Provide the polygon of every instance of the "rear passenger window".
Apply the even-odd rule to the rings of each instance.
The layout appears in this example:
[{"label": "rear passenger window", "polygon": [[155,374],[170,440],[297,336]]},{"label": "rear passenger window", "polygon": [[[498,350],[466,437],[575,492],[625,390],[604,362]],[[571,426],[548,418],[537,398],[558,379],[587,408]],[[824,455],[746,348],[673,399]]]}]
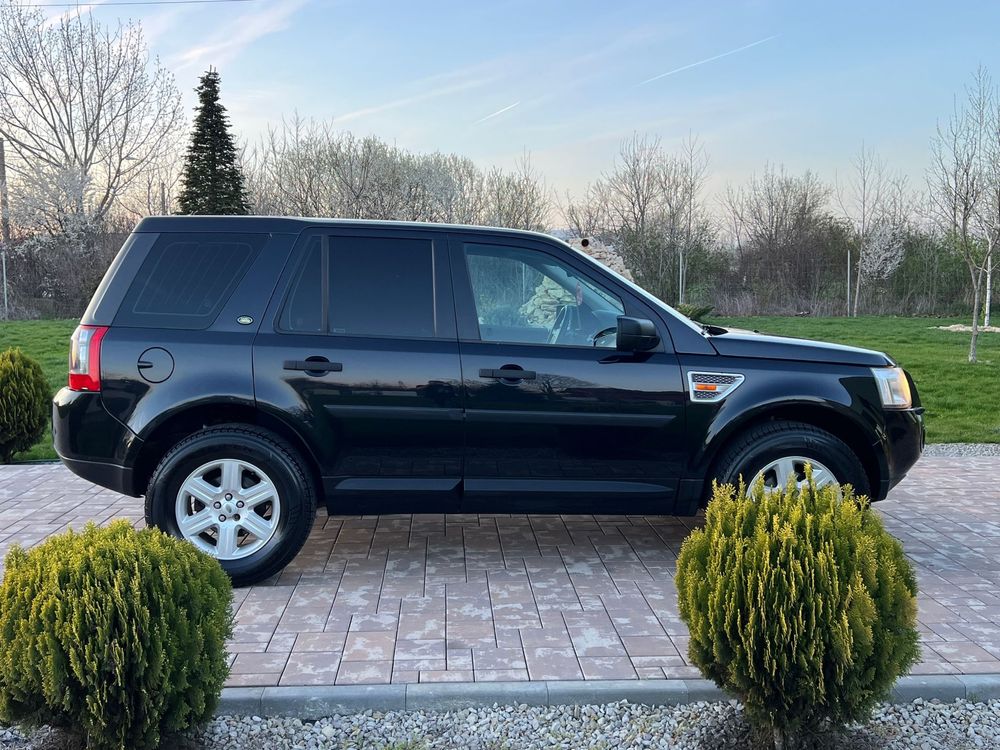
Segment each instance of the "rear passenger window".
[{"label": "rear passenger window", "polygon": [[309,241],[301,267],[293,280],[279,320],[279,329],[289,332],[327,333],[338,335],[377,336],[404,338],[431,338],[436,336],[434,270],[432,241],[423,239],[342,237],[335,236],[327,238],[314,237]]},{"label": "rear passenger window", "polygon": [[115,325],[192,330],[204,329],[212,324],[266,241],[267,235],[257,234],[239,235],[219,233],[194,234],[164,233],[154,243],[131,285],[115,320]]}]

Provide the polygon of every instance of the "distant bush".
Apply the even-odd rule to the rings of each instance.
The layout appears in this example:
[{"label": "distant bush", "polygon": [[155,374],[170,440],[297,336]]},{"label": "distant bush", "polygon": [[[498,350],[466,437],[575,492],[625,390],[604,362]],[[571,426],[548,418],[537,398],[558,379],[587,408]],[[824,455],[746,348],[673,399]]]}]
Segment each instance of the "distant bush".
[{"label": "distant bush", "polygon": [[750,720],[773,730],[777,747],[800,730],[861,720],[918,658],[916,619],[916,578],[899,542],[884,530],[879,517],[845,487],[842,498],[835,485],[816,490],[810,474],[807,488],[766,492],[760,482],[748,489],[717,485],[707,511],[705,527],[690,534],[679,554],[676,577],[680,614],[690,630],[690,657],[703,674],[744,702]]},{"label": "distant bush", "polygon": [[673,307],[683,315],[693,320],[700,322],[712,312],[715,306],[707,305],[697,305],[685,303],[679,303]]},{"label": "distant bush", "polygon": [[186,543],[151,529],[136,532],[124,519],[102,529],[90,524],[82,533],[65,532],[28,551],[15,546],[7,555],[0,597],[0,720],[30,727],[47,724],[79,735],[93,750],[145,750],[158,747],[162,736],[203,722],[212,715],[228,672],[225,643],[232,630],[231,584],[218,562]]},{"label": "distant bush", "polygon": [[18,349],[8,349],[0,354],[0,460],[9,464],[16,453],[31,448],[43,434],[49,417],[51,396],[40,365]]}]

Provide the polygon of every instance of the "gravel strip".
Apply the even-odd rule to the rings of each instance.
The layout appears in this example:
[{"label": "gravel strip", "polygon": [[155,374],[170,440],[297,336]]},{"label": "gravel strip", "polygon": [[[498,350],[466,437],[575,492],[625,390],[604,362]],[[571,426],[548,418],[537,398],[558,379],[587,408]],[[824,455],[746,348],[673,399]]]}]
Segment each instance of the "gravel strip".
[{"label": "gravel strip", "polygon": [[[179,738],[163,746],[210,750],[321,750],[329,749],[372,750],[485,750],[596,749],[665,748],[715,750],[768,747],[767,739],[753,733],[746,723],[740,706],[734,702],[696,703],[658,708],[624,703],[546,708],[517,706],[470,709],[454,712],[369,712],[311,722],[285,718],[219,717],[190,738]],[[987,703],[918,701],[910,704],[879,705],[869,723],[840,732],[811,737],[806,746],[834,750],[884,750],[888,748],[916,748],[923,750],[1000,747],[1000,700]],[[21,750],[53,750],[59,738],[44,730],[29,739],[15,730],[0,729],[0,747]]]},{"label": "gravel strip", "polygon": [[966,457],[989,456],[1000,456],[1000,443],[945,443],[941,444],[927,444],[922,455],[930,457]]}]

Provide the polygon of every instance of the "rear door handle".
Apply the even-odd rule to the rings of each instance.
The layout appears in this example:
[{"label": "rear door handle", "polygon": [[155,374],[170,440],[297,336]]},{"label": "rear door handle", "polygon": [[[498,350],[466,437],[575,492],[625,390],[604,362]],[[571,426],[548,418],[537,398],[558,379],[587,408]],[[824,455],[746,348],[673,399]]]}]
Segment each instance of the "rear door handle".
[{"label": "rear door handle", "polygon": [[318,359],[294,360],[286,360],[283,364],[283,369],[295,371],[304,371],[308,373],[317,372],[317,373],[328,372],[341,372],[343,369],[342,363],[336,362],[331,362],[325,359]]},{"label": "rear door handle", "polygon": [[520,369],[492,369],[484,368],[479,371],[480,378],[485,378],[507,380],[532,380],[536,379],[536,372]]}]

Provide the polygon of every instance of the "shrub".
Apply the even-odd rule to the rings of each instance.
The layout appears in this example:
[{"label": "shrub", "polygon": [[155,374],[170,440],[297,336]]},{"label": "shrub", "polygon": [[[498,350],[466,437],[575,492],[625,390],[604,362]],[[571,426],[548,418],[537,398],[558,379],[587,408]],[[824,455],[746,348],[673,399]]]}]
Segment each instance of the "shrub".
[{"label": "shrub", "polygon": [[708,305],[698,305],[686,303],[680,303],[674,306],[677,311],[694,321],[701,321],[711,313],[715,306]]},{"label": "shrub", "polygon": [[886,698],[893,683],[917,660],[916,579],[899,542],[886,532],[877,514],[853,496],[849,487],[816,489],[809,470],[807,486],[800,492],[793,487],[767,493],[760,482],[751,487],[716,486],[707,510],[705,527],[687,537],[678,558],[676,579],[680,613],[691,633],[689,655],[705,676],[744,702],[750,721],[773,729],[776,747],[799,731],[864,719],[878,701]]},{"label": "shrub", "polygon": [[35,444],[44,432],[48,418],[50,393],[41,368],[36,361],[14,348],[0,353],[0,459],[5,463],[10,463],[15,453],[26,450]]},{"label": "shrub", "polygon": [[90,523],[81,534],[70,531],[51,538],[29,552],[15,546],[7,555],[5,576],[0,591],[0,720],[32,727],[46,724],[78,734],[95,750],[144,749],[158,747],[161,736],[190,727],[211,717],[228,671],[225,644],[232,630],[231,584],[218,562],[185,543],[151,528],[136,532],[124,519],[101,529]]}]

